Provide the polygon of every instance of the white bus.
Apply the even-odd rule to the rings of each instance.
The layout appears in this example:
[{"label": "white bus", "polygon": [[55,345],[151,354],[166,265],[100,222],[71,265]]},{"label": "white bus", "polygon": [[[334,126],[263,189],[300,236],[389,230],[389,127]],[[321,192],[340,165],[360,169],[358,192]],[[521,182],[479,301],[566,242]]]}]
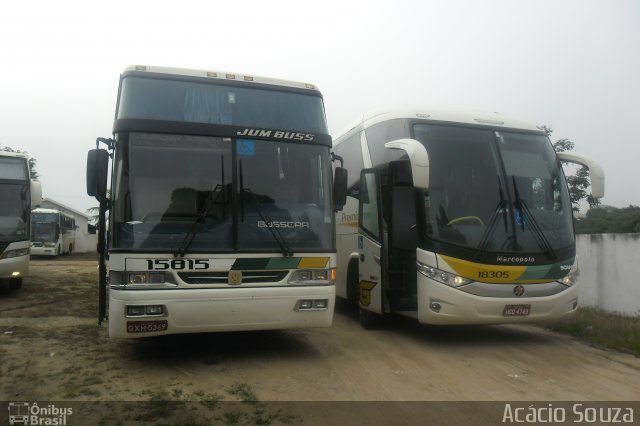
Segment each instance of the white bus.
[{"label": "white bus", "polygon": [[[339,168],[335,180],[344,184],[333,186],[331,145],[321,94],[314,85],[225,72],[137,66],[128,68],[121,74],[112,139],[99,138],[96,144],[105,143],[108,149],[90,150],[87,165],[87,191],[100,201],[99,245],[106,240],[107,250],[100,248],[101,258],[108,253],[109,336],[127,338],[166,334],[327,326],[332,323],[335,297],[335,212],[346,192],[344,169]],[[106,264],[100,260],[100,323],[106,315]],[[111,191],[107,191],[107,173],[109,157],[113,158],[111,172]],[[109,209],[108,237],[104,238],[105,211]]]},{"label": "white bus", "polygon": [[32,206],[41,202],[41,187],[39,182],[31,180],[28,159],[24,154],[0,151],[0,281],[8,281],[10,288],[17,289],[22,286],[23,278],[28,274],[29,262],[30,211]]},{"label": "white bus", "polygon": [[383,314],[399,314],[429,324],[489,324],[557,319],[574,312],[578,304],[576,284],[577,272],[576,250],[570,199],[560,159],[589,167],[593,197],[602,197],[604,193],[604,176],[600,167],[590,159],[573,153],[555,153],[547,136],[535,126],[494,115],[487,116],[427,110],[418,112],[392,112],[366,116],[354,126],[334,138],[334,152],[344,158],[344,166],[349,172],[346,206],[337,216],[338,277],[336,283],[336,295],[358,303],[362,326],[375,327]]},{"label": "white bus", "polygon": [[31,218],[31,255],[36,255],[57,256],[72,253],[75,244],[76,232],[75,218],[58,210],[53,209],[37,208],[32,211]]}]

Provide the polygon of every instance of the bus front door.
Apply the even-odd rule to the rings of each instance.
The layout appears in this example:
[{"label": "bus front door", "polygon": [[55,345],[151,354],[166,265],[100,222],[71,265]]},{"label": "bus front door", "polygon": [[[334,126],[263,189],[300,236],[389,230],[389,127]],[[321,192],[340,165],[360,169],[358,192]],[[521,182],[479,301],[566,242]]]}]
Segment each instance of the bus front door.
[{"label": "bus front door", "polygon": [[374,169],[365,169],[361,171],[360,183],[358,245],[359,257],[359,293],[360,321],[366,328],[373,327],[379,316],[383,311],[383,261],[382,250],[383,232],[381,208],[381,201],[380,178],[379,172]]}]

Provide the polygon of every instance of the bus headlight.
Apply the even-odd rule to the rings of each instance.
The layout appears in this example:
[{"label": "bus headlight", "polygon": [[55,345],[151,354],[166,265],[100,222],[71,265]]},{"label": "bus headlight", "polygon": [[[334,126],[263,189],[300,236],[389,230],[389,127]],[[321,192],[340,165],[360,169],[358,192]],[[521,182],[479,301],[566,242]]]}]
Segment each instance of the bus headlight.
[{"label": "bus headlight", "polygon": [[579,270],[576,266],[571,269],[569,273],[558,281],[560,283],[564,285],[569,287],[573,285],[578,281],[579,275]]},{"label": "bus headlight", "polygon": [[295,270],[292,274],[288,282],[289,284],[296,285],[328,285],[332,283],[332,279],[334,276],[333,270],[325,269],[316,269],[312,270]]},{"label": "bus headlight", "polygon": [[30,249],[29,248],[25,248],[23,249],[9,250],[3,253],[0,257],[2,259],[14,258],[16,257],[25,256],[29,254]]},{"label": "bus headlight", "polygon": [[147,283],[147,274],[145,273],[129,273],[128,276],[128,283],[131,284],[143,284]]},{"label": "bus headlight", "polygon": [[127,284],[158,284],[173,283],[173,281],[169,274],[169,276],[163,272],[129,272],[127,276]]},{"label": "bus headlight", "polygon": [[444,271],[438,269],[427,265],[417,261],[417,271],[423,275],[436,281],[454,288],[463,286],[472,282],[472,280],[467,279],[458,275],[448,272]]}]

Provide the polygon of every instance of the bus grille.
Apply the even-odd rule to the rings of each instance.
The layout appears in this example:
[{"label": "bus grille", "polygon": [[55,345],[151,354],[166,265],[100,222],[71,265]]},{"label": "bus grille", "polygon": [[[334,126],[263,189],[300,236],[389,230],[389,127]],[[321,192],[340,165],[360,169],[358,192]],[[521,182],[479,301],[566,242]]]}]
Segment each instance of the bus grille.
[{"label": "bus grille", "polygon": [[[226,284],[229,280],[229,273],[225,271],[226,272],[182,272],[177,274],[181,280],[188,284]],[[242,284],[278,282],[283,280],[287,275],[289,271],[276,271],[271,270],[267,271],[242,271]]]}]

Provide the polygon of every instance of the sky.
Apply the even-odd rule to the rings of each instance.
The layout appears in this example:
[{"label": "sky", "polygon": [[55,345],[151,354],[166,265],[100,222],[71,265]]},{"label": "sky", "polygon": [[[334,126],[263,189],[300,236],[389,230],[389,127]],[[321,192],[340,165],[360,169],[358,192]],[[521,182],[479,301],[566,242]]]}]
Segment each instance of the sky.
[{"label": "sky", "polygon": [[44,195],[82,212],[98,203],[85,193],[86,152],[95,146],[96,137],[111,137],[119,74],[126,66],[140,64],[227,71],[315,83],[323,93],[329,128],[333,135],[359,120],[364,113],[383,109],[448,107],[499,113],[553,128],[552,141],[565,137],[575,142],[575,151],[600,161],[606,175],[606,191],[601,203],[618,207],[640,204],[640,179],[636,178],[640,148],[637,120],[640,112],[640,2],[633,0],[486,0],[302,1],[161,1],[110,0],[106,2],[38,1],[1,3],[0,7],[0,146],[23,150],[36,159]]}]

